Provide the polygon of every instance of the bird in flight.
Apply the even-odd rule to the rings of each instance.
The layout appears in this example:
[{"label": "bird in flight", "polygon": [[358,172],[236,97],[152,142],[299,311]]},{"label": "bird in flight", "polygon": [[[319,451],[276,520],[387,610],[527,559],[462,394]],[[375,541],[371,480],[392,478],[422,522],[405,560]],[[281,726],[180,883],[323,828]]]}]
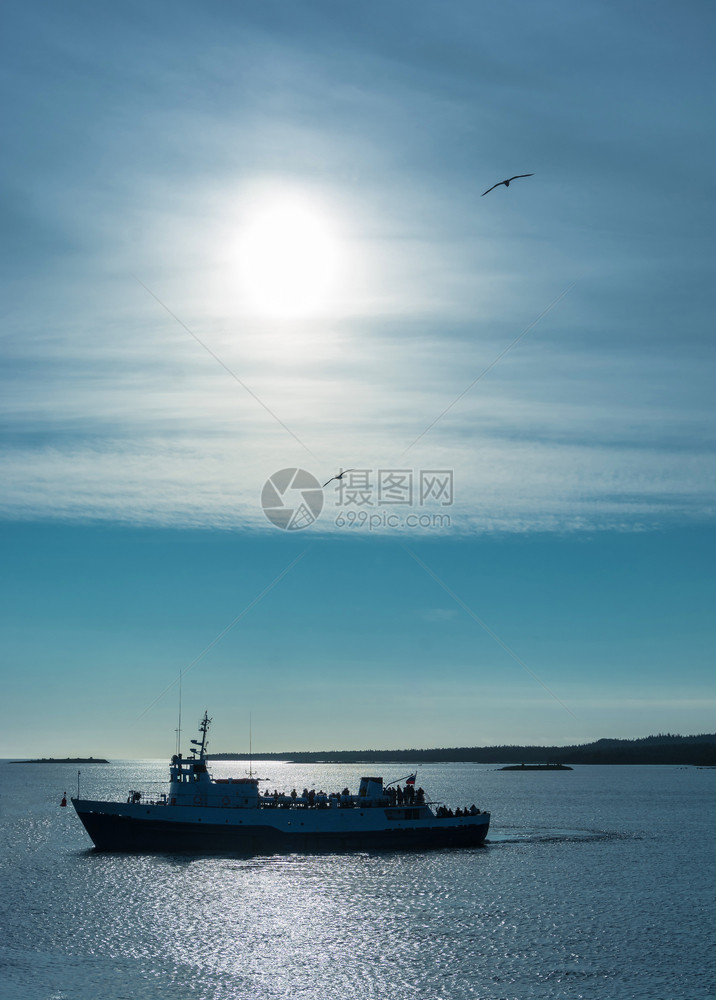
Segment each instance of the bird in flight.
[{"label": "bird in flight", "polygon": [[334,480],[339,480],[343,478],[347,473],[351,471],[356,471],[353,469],[348,469],[342,471],[338,474],[330,479],[326,483],[322,484],[324,489],[327,485]]},{"label": "bird in flight", "polygon": [[481,196],[485,195],[499,186],[504,185],[508,187],[512,180],[535,175],[532,173],[521,175],[516,175],[510,178],[497,183],[487,190]]}]

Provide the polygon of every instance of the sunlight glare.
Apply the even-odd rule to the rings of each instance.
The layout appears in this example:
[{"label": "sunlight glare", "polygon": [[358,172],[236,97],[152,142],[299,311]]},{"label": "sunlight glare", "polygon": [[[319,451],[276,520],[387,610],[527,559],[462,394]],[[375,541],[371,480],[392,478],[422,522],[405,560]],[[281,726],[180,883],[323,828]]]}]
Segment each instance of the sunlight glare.
[{"label": "sunlight glare", "polygon": [[240,271],[243,290],[249,305],[259,315],[289,318],[300,318],[325,310],[337,274],[340,251],[338,242],[324,213],[310,204],[296,199],[287,199],[257,211],[244,232],[240,249]]}]

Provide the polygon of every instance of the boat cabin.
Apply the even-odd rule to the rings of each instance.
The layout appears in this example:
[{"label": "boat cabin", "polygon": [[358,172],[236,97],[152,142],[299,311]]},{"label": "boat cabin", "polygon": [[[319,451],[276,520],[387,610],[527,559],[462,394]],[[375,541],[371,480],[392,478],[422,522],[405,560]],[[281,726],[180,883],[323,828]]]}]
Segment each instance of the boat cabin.
[{"label": "boat cabin", "polygon": [[362,777],[360,783],[358,797],[360,806],[384,805],[388,803],[388,799],[385,792],[382,777]]},{"label": "boat cabin", "polygon": [[184,759],[180,753],[172,758],[170,769],[170,782],[169,805],[185,805],[245,808],[257,808],[259,804],[258,780],[254,778],[242,778],[212,779],[204,760],[194,758]]}]

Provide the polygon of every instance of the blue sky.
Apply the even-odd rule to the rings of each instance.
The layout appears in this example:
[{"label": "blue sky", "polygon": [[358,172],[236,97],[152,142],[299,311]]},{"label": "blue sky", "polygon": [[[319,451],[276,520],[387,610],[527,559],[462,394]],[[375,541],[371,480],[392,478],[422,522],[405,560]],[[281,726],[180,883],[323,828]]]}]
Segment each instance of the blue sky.
[{"label": "blue sky", "polygon": [[[582,742],[598,737],[713,730],[713,452],[714,10],[708,3],[504,3],[253,3],[32,3],[5,5],[0,76],[5,109],[2,211],[3,281],[0,454],[2,669],[7,681],[1,754],[164,755],[173,749],[179,673],[186,717],[214,714],[214,749],[245,749],[250,711],[256,749],[435,746],[491,743]],[[341,469],[355,470],[323,491],[320,517],[300,531],[278,529],[261,509],[265,481],[284,468],[303,468],[322,484]],[[437,472],[450,494],[420,496],[420,484]],[[525,172],[529,177],[481,195],[498,180]]]}]

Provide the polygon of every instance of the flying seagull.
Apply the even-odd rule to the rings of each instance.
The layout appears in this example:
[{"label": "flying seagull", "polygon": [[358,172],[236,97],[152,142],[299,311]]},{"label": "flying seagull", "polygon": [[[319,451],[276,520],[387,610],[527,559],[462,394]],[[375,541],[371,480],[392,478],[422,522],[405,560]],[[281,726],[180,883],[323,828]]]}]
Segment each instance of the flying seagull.
[{"label": "flying seagull", "polygon": [[532,173],[521,175],[516,175],[510,178],[497,183],[487,190],[481,196],[485,195],[497,187],[503,185],[509,188],[509,185],[513,180],[525,177],[534,176],[534,174]]},{"label": "flying seagull", "polygon": [[323,484],[323,489],[327,485],[334,480],[339,480],[343,478],[347,473],[351,471],[356,471],[353,469],[344,470],[337,475],[333,477]]}]

